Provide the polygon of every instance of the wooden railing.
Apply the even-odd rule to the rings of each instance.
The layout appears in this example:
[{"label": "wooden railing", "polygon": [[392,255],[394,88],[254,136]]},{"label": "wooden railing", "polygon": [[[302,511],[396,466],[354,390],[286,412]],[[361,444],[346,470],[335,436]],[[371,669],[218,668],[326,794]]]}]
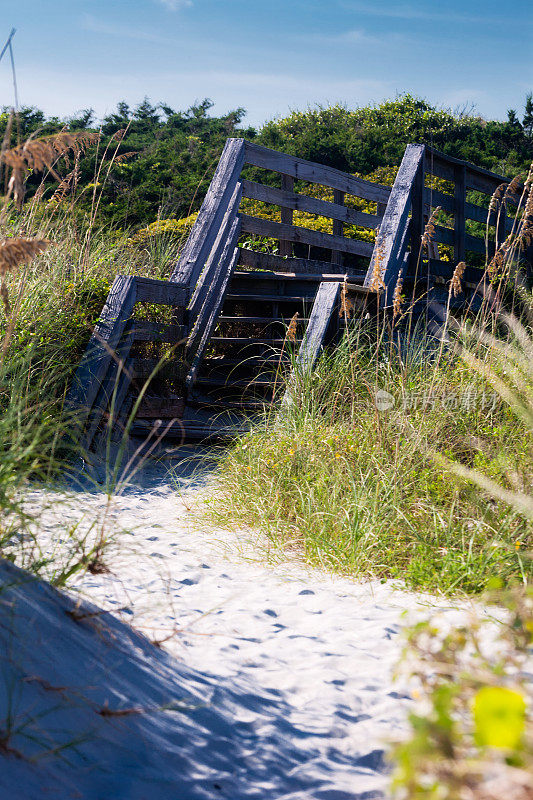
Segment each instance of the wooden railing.
[{"label": "wooden railing", "polygon": [[114,282],[84,355],[74,376],[65,407],[75,412],[83,447],[89,449],[103,421],[111,414],[115,423],[124,416],[125,404],[132,380],[134,365],[130,354],[135,343],[154,341],[176,344],[186,336],[186,329],[180,325],[168,325],[135,319],[135,306],[146,302],[152,306],[169,306],[175,311],[185,309],[189,299],[189,288],[181,284],[139,277],[118,275]]},{"label": "wooden railing", "polygon": [[[478,225],[487,221],[488,197],[507,179],[418,144],[407,147],[392,190],[326,166],[264,148],[241,139],[228,139],[195,223],[169,282],[126,276],[117,276],[68,396],[69,407],[77,409],[86,447],[90,445],[107,414],[125,414],[132,377],[132,347],[139,342],[186,342],[181,354],[186,392],[191,390],[207,345],[215,327],[233,271],[239,265],[264,270],[310,274],[322,277],[299,356],[300,367],[313,365],[333,323],[339,299],[341,275],[361,291],[378,295],[384,308],[391,305],[400,274],[416,301],[421,281],[426,305],[446,298],[446,286],[458,261],[466,261],[463,295],[453,299],[458,307],[472,307],[472,296],[484,274],[485,263],[510,230],[514,196],[491,217],[488,247],[482,231],[469,228],[471,221]],[[280,221],[252,216],[241,211],[242,197],[280,208]],[[134,306],[140,302],[173,309],[163,323],[135,319]],[[294,224],[294,211],[323,216],[332,220],[331,234]],[[279,253],[268,253],[238,245],[243,233],[279,240]],[[454,224],[436,225],[430,246],[421,249],[421,239],[428,217],[438,205]],[[379,233],[376,244],[346,233],[345,226],[355,226]],[[306,184],[318,185],[333,193],[333,202],[306,194]],[[375,212],[354,208],[349,196],[375,204]],[[256,180],[258,170],[267,171],[266,184]],[[256,172],[244,179],[242,173],[246,164]],[[472,192],[483,194],[479,205]]]},{"label": "wooden railing", "polygon": [[[464,290],[453,302],[456,307],[472,308],[481,301],[481,294],[474,297],[484,277],[488,261],[511,230],[513,219],[508,212],[514,213],[518,200],[517,196],[506,193],[505,204],[499,204],[489,217],[489,200],[498,186],[509,184],[509,179],[438,152],[423,145],[408,145],[392,189],[372,258],[364,282],[365,287],[379,288],[382,292],[381,299],[383,307],[392,306],[394,291],[401,273],[404,286],[413,290],[413,297],[423,293],[425,305],[444,301],[447,296],[447,286],[458,262],[466,262],[463,284]],[[422,238],[425,226],[431,214],[438,207],[453,220],[453,227],[436,224],[429,246],[422,247]],[[469,231],[470,221],[483,225],[482,231]],[[474,192],[481,193],[482,199],[475,202],[466,198]],[[446,182],[442,190],[434,187],[437,182]],[[488,222],[489,237],[485,238],[485,227]]]}]

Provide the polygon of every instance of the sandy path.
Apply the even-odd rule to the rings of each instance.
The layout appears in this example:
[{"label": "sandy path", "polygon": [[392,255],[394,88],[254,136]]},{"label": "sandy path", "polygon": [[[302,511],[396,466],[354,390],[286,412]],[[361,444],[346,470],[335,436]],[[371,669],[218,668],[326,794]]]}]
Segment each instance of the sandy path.
[{"label": "sandy path", "polygon": [[[257,556],[264,555],[265,543],[248,533],[213,530],[197,524],[191,511],[201,493],[214,491],[205,480],[193,487],[188,476],[169,482],[168,476],[146,473],[138,485],[115,499],[106,524],[115,541],[105,557],[110,574],[86,575],[74,584],[82,596],[122,618],[154,640],[164,640],[164,647],[179,661],[221,683],[220,697],[215,689],[211,702],[224,704],[238,725],[246,725],[268,764],[274,759],[280,765],[276,775],[258,773],[240,776],[234,800],[241,797],[331,800],[382,797],[388,782],[384,757],[387,741],[401,734],[409,701],[403,689],[392,682],[392,672],[400,656],[402,615],[406,610],[427,614],[427,600],[387,584],[361,584],[306,568],[295,561],[267,564]],[[105,507],[105,499],[100,493],[79,493],[65,502],[59,497],[40,522],[52,539],[57,538],[69,518],[90,520]]]}]

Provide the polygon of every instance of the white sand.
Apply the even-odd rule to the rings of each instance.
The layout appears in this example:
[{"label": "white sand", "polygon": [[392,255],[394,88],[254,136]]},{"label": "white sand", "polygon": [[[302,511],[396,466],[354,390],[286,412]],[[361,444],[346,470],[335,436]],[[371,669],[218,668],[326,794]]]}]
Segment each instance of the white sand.
[{"label": "white sand", "polygon": [[[209,484],[194,486],[186,474],[178,483],[146,471],[139,484],[115,500],[105,523],[114,540],[104,559],[111,573],[77,578],[75,588],[81,595],[144,633],[150,640],[164,640],[164,649],[175,658],[164,662],[184,696],[200,697],[207,705],[196,730],[193,715],[184,726],[174,720],[172,730],[142,733],[165,760],[165,775],[155,779],[148,764],[136,763],[136,780],[108,794],[93,793],[88,782],[77,784],[81,797],[102,800],[108,797],[180,800],[188,798],[260,798],[264,800],[341,800],[382,797],[389,780],[384,756],[388,741],[401,735],[409,702],[405,691],[391,680],[403,644],[400,634],[404,611],[428,615],[428,600],[388,584],[362,584],[309,569],[293,560],[268,564],[262,559],[267,544],[252,534],[199,527],[190,510],[200,493],[213,491]],[[41,519],[41,532],[56,542],[68,522],[83,515],[82,526],[104,511],[105,497],[99,493],[80,492],[66,501],[61,495]],[[123,693],[124,702],[137,705],[132,687]],[[63,674],[56,680],[76,682],[76,675]],[[28,501],[37,506],[43,499],[35,492]],[[145,661],[165,655],[152,649]],[[154,667],[154,691],[158,688],[159,670]],[[176,745],[180,755],[173,761]],[[115,691],[110,678],[108,691]]]}]

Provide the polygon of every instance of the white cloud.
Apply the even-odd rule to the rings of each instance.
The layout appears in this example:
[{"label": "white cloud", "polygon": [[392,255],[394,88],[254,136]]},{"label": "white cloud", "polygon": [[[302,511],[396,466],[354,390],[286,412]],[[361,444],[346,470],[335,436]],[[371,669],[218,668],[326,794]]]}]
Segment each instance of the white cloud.
[{"label": "white cloud", "polygon": [[402,5],[380,6],[373,2],[369,4],[367,3],[354,2],[350,0],[341,0],[341,6],[347,10],[370,16],[384,17],[408,20],[418,20],[450,22],[481,23],[492,23],[499,22],[499,19],[485,14],[481,15],[458,13],[454,11],[434,11],[427,8],[421,8],[411,5]]},{"label": "white cloud", "polygon": [[166,7],[172,11],[176,11],[185,8],[191,7],[193,4],[192,0],[157,0],[161,3]]},{"label": "white cloud", "polygon": [[84,14],[82,18],[82,26],[84,30],[102,35],[157,43],[162,44],[169,44],[173,41],[166,37],[161,36],[142,29],[130,28],[122,24],[118,25],[110,24],[92,15]]},{"label": "white cloud", "polygon": [[400,44],[408,42],[408,37],[401,33],[389,32],[381,32],[377,35],[371,34],[362,29],[353,29],[330,34],[323,33],[308,33],[296,34],[293,38],[301,42],[305,42],[309,44],[324,45],[349,45],[372,46],[391,46],[395,44]]}]

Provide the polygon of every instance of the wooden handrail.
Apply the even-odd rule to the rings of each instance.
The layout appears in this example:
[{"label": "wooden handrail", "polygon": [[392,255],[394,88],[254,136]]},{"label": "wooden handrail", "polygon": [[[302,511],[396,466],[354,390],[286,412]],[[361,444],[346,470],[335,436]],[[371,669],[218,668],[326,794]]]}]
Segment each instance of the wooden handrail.
[{"label": "wooden handrail", "polygon": [[244,165],[245,144],[243,139],[232,138],[227,140],[214,176],[187,241],[171,277],[171,281],[184,283],[193,289],[201,274],[215,242],[218,232]]}]

